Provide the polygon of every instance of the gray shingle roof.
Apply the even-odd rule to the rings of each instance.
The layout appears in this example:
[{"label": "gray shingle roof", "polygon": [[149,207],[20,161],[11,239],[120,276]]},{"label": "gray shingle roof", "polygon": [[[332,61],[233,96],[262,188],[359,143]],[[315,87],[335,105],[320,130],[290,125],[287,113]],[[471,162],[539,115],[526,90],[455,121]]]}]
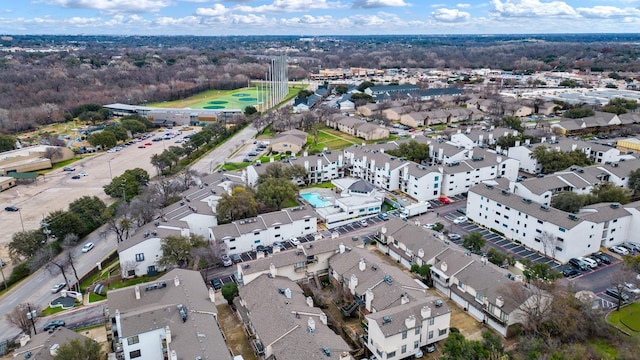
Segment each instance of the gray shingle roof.
[{"label": "gray shingle roof", "polygon": [[[431,311],[431,317],[435,317],[451,312],[446,303],[439,307],[436,306],[436,302],[439,298],[431,296],[411,301],[405,304],[401,304],[391,308],[366,315],[368,322],[376,322],[386,338],[387,337],[400,333],[408,329],[405,324],[405,319],[412,315],[416,318],[416,327],[421,327],[423,319],[421,315],[421,311],[424,306],[429,307]],[[388,317],[392,320],[385,323],[384,319]]]}]

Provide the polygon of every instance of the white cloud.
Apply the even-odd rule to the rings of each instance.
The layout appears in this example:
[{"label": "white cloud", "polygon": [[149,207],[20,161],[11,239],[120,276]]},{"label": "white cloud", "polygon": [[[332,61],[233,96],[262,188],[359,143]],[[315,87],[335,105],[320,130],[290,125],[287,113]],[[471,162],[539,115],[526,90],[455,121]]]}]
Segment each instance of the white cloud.
[{"label": "white cloud", "polygon": [[250,13],[279,13],[304,12],[314,10],[338,8],[343,6],[338,2],[330,2],[326,0],[275,0],[270,4],[257,6],[239,5],[233,8],[235,10]]},{"label": "white cloud", "polygon": [[355,0],[352,5],[352,8],[370,8],[391,7],[403,7],[409,5],[403,0]]},{"label": "white cloud", "polygon": [[591,8],[578,8],[576,9],[582,16],[590,18],[616,18],[632,16],[640,16],[640,10],[635,8],[619,8],[612,6],[595,6]]},{"label": "white cloud", "polygon": [[303,15],[305,16],[289,18],[284,18],[279,20],[280,24],[287,26],[306,25],[323,25],[328,27],[335,24],[335,19],[331,16],[321,16]]},{"label": "white cloud", "polygon": [[461,22],[468,21],[471,17],[469,13],[467,12],[460,11],[456,9],[448,9],[442,8],[438,9],[431,13],[431,18],[437,21],[446,22]]},{"label": "white cloud", "polygon": [[89,9],[93,9],[108,12],[116,12],[120,13],[125,12],[156,12],[165,7],[171,5],[171,0],[46,0],[50,4],[61,6],[66,8]]},{"label": "white cloud", "polygon": [[470,8],[471,6],[470,4],[466,3],[460,3],[456,4],[456,7],[459,8]]},{"label": "white cloud", "polygon": [[228,13],[230,11],[224,5],[217,3],[212,5],[214,6],[210,8],[200,8],[196,9],[196,15],[203,16],[221,16]]},{"label": "white cloud", "polygon": [[553,17],[566,16],[573,17],[578,15],[576,11],[569,5],[562,1],[558,1],[542,2],[538,0],[505,0],[504,3],[500,0],[492,0],[491,2],[494,8],[491,12],[496,16],[509,17],[549,16]]}]

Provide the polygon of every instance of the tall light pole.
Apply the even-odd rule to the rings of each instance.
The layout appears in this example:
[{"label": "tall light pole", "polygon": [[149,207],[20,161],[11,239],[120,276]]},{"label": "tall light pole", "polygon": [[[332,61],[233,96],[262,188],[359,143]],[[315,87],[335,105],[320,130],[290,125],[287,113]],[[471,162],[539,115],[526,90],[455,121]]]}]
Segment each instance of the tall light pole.
[{"label": "tall light pole", "polygon": [[46,241],[48,244],[51,231],[49,228],[49,227],[50,224],[44,220],[44,216],[43,214],[43,219],[41,223],[41,227],[43,228],[43,232],[46,236]]},{"label": "tall light pole", "polygon": [[126,179],[123,179],[122,183],[121,186],[122,184],[123,194],[123,201],[127,202],[126,201]]},{"label": "tall light pole", "polygon": [[25,231],[22,215],[21,216],[21,211],[19,208],[18,211],[20,219],[22,230],[24,233]]},{"label": "tall light pole", "polygon": [[113,158],[112,158],[108,160],[108,165],[109,169],[110,179],[113,179],[112,172],[110,164],[111,160],[113,160]]},{"label": "tall light pole", "polygon": [[27,317],[27,319],[31,320],[32,325],[34,333],[35,336],[37,333],[35,325],[35,318],[37,315],[37,311],[34,309],[32,310],[29,303],[26,303],[28,311],[26,315]]}]

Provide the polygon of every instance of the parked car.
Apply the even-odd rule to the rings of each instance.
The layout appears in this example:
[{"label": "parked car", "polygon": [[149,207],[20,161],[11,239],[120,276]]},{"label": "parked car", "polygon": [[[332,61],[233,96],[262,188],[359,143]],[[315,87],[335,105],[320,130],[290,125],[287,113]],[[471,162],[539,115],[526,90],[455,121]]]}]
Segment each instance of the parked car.
[{"label": "parked car", "polygon": [[576,276],[580,273],[574,268],[568,268],[562,271],[563,276],[567,277],[571,277]]},{"label": "parked car", "polygon": [[591,268],[597,268],[598,266],[597,262],[594,260],[587,257],[579,257],[578,259],[585,263]]},{"label": "parked car", "polygon": [[611,259],[604,254],[599,252],[592,254],[592,258],[593,257],[600,259],[603,264],[611,264]]},{"label": "parked car", "polygon": [[288,241],[294,246],[296,246],[300,244],[300,242],[298,238],[294,237],[293,237]]},{"label": "parked car", "polygon": [[59,282],[61,283],[57,283],[52,287],[51,292],[53,293],[57,293],[63,289],[66,285],[66,283],[64,282]]},{"label": "parked car", "polygon": [[422,227],[426,229],[433,229],[434,225],[435,224],[423,224]]},{"label": "parked car", "polygon": [[10,206],[5,207],[5,211],[14,212],[20,211],[19,210],[19,208],[15,206],[12,205]]},{"label": "parked car", "polygon": [[252,156],[257,156],[258,154],[257,152],[253,151],[251,152],[250,153],[249,151],[248,156],[254,157]]},{"label": "parked car", "polygon": [[222,285],[223,285],[221,281],[218,279],[212,279],[210,282],[212,286],[215,290],[217,290],[221,289]]},{"label": "parked car", "polygon": [[389,220],[389,217],[387,213],[380,213],[379,215],[378,213],[378,218],[380,218],[380,219],[385,221]]},{"label": "parked car", "polygon": [[78,175],[82,177],[85,177],[89,175],[85,172],[80,172]]},{"label": "parked car", "polygon": [[609,250],[619,255],[628,255],[629,253],[629,252],[626,248],[619,246],[612,246]]},{"label": "parked car", "polygon": [[76,179],[76,180],[81,178],[81,176],[79,175],[74,175],[73,174],[72,179]]},{"label": "parked car", "polygon": [[466,209],[467,208],[458,208],[456,211],[461,214],[464,215],[466,215],[467,214]]},{"label": "parked car", "polygon": [[428,344],[425,348],[427,353],[432,353],[436,351],[436,345],[432,343],[433,344]]},{"label": "parked car", "polygon": [[455,218],[453,221],[454,224],[460,224],[466,222],[468,220],[467,217],[463,216],[462,216]]},{"label": "parked car", "polygon": [[44,331],[49,331],[57,329],[58,327],[62,327],[66,325],[66,323],[62,320],[54,320],[49,322],[44,325]]},{"label": "parked car", "polygon": [[256,251],[259,252],[264,252],[265,250],[265,246],[263,245],[257,245],[256,247]]},{"label": "parked car", "polygon": [[95,245],[91,242],[87,243],[82,247],[82,252],[85,253],[86,253],[93,249]]},{"label": "parked car", "polygon": [[638,288],[635,284],[626,282],[624,285],[624,290],[628,292],[636,295],[640,294],[640,288]]},{"label": "parked car", "polygon": [[616,299],[619,299],[626,302],[627,301],[630,299],[629,295],[623,292],[621,292],[616,289],[612,288],[608,288],[607,290],[606,288],[606,294]]},{"label": "parked car", "polygon": [[446,205],[449,204],[451,204],[451,200],[448,198],[444,196],[440,196],[438,200],[442,203]]},{"label": "parked car", "polygon": [[639,252],[640,252],[640,243],[632,242],[628,242],[623,245],[628,248],[632,248],[634,251]]},{"label": "parked car", "polygon": [[451,233],[447,235],[450,240],[457,240],[461,239],[461,236],[459,234]]},{"label": "parked car", "polygon": [[67,166],[63,168],[63,171],[67,171],[70,172],[75,171],[75,168],[70,166]]},{"label": "parked car", "polygon": [[364,227],[368,226],[368,223],[366,219],[362,219],[361,221],[360,219],[360,225]]},{"label": "parked car", "polygon": [[579,259],[575,258],[571,258],[569,261],[569,264],[574,267],[582,271],[586,271],[589,270],[589,266],[586,263]]},{"label": "parked car", "polygon": [[224,254],[221,258],[223,265],[223,266],[228,267],[233,265],[233,261],[232,260],[229,256],[229,255]]},{"label": "parked car", "polygon": [[231,257],[232,262],[234,263],[238,263],[242,262],[242,257],[241,259],[240,255],[236,254],[232,254]]}]

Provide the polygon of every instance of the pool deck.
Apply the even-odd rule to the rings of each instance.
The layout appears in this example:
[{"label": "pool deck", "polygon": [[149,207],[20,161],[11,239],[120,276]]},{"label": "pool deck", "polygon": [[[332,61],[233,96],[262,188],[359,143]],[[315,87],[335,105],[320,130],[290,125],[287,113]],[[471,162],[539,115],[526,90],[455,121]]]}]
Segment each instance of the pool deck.
[{"label": "pool deck", "polygon": [[309,189],[304,189],[299,192],[301,197],[307,202],[309,202],[301,196],[304,194],[309,194],[314,193],[320,196],[322,200],[330,204],[322,207],[328,207],[334,205],[336,196],[340,196],[340,194],[336,194],[333,190],[322,188],[311,188]]}]

